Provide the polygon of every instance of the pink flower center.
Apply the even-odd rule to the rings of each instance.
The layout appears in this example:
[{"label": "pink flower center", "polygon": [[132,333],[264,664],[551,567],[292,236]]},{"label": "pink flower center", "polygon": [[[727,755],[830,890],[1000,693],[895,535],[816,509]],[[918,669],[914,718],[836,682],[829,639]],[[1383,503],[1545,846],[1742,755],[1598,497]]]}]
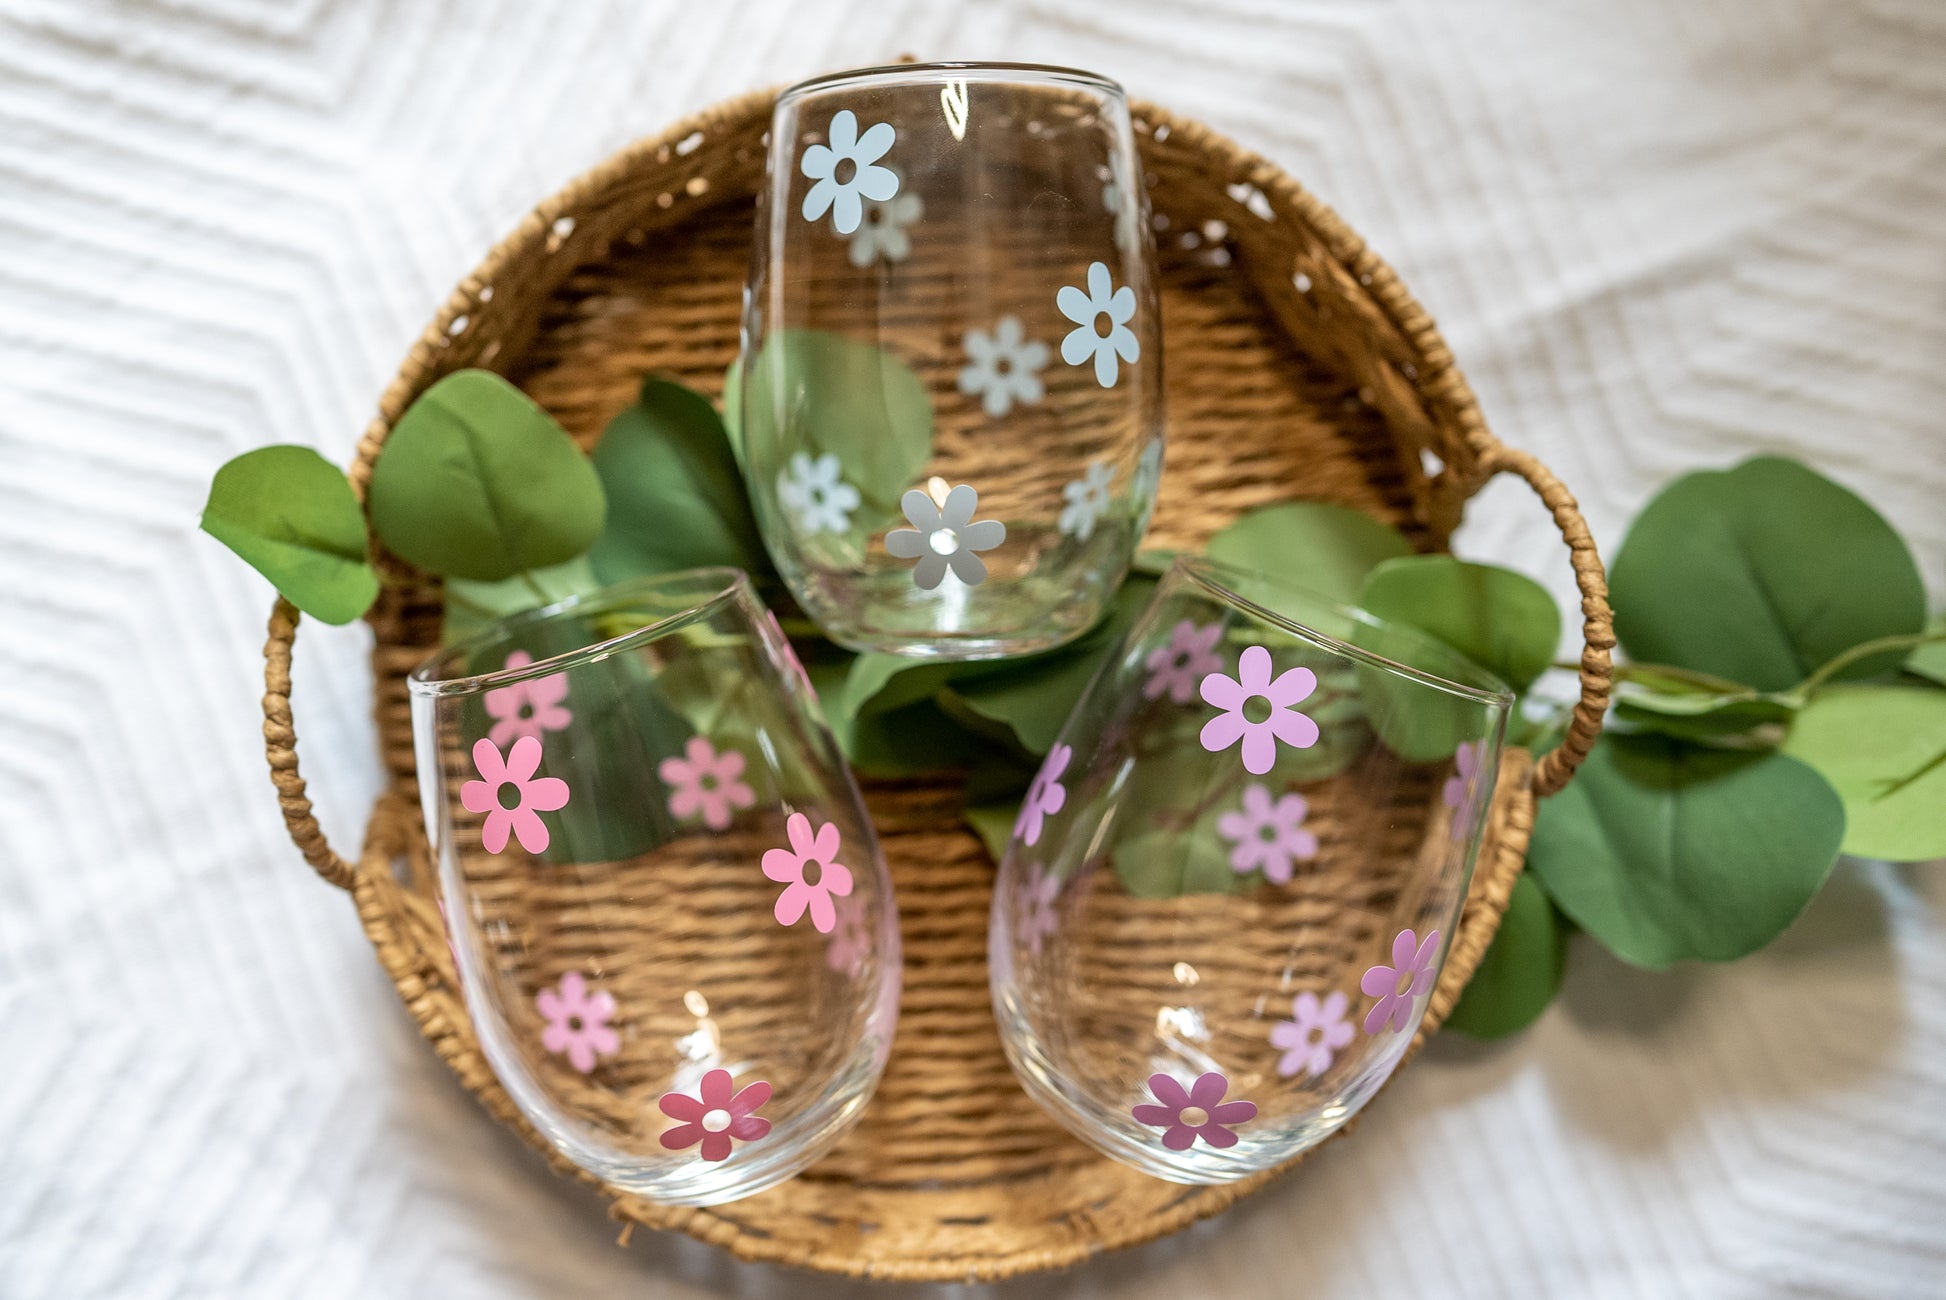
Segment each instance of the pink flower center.
[{"label": "pink flower center", "polygon": [[802,865],[800,881],[808,887],[816,887],[822,879],[823,871],[821,864],[814,859],[806,859]]},{"label": "pink flower center", "polygon": [[1208,1111],[1193,1105],[1180,1110],[1178,1118],[1180,1123],[1185,1126],[1192,1128],[1199,1128],[1209,1123],[1210,1117]]},{"label": "pink flower center", "polygon": [[509,812],[518,810],[523,802],[523,793],[520,786],[510,781],[505,781],[496,786],[494,794],[495,799],[501,809]]},{"label": "pink flower center", "polygon": [[1275,707],[1267,695],[1257,694],[1249,697],[1244,701],[1241,711],[1246,721],[1254,725],[1260,725],[1268,721],[1274,712]]},{"label": "pink flower center", "polygon": [[728,1129],[732,1122],[732,1117],[729,1111],[719,1108],[707,1110],[700,1121],[702,1129],[710,1133],[720,1133]]}]

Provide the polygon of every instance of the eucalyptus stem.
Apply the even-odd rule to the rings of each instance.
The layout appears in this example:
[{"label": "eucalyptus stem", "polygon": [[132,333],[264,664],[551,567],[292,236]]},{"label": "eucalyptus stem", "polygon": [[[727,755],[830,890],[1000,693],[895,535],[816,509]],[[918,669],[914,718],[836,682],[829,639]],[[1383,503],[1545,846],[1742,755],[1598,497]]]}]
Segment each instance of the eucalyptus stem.
[{"label": "eucalyptus stem", "polygon": [[518,576],[523,584],[538,598],[542,605],[550,605],[556,603],[558,598],[546,591],[532,572],[528,570],[522,570]]},{"label": "eucalyptus stem", "polygon": [[1793,693],[1806,698],[1835,675],[1854,663],[1874,655],[1901,649],[1909,649],[1924,644],[1946,640],[1946,629],[1925,632],[1887,636],[1861,643],[1832,658],[1793,688]]}]

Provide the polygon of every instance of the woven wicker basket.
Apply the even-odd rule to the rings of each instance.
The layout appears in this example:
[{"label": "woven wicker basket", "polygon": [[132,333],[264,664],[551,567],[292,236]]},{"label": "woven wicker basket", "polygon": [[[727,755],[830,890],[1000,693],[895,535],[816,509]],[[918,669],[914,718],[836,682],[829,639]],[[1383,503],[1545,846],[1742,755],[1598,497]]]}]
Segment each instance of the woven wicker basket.
[{"label": "woven wicker basket", "polygon": [[[1601,563],[1571,495],[1541,465],[1495,441],[1431,322],[1387,268],[1337,217],[1274,166],[1194,123],[1141,103],[1134,108],[1160,230],[1170,429],[1165,480],[1150,542],[1192,548],[1241,510],[1294,497],[1344,502],[1397,525],[1422,550],[1442,549],[1468,498],[1492,474],[1514,472],[1534,485],[1567,540],[1584,607],[1581,697],[1564,745],[1540,759],[1509,750],[1462,921],[1420,1039],[1447,1015],[1493,934],[1524,854],[1536,797],[1562,786],[1592,743],[1606,706],[1612,638]],[[954,782],[867,783],[867,795],[897,887],[906,951],[902,1017],[888,1072],[863,1122],[829,1157],[785,1186],[711,1210],[661,1207],[608,1187],[617,1220],[689,1233],[742,1256],[840,1273],[915,1280],[996,1277],[1055,1267],[1174,1231],[1223,1208],[1268,1180],[1185,1189],[1110,1163],[1067,1135],[1022,1095],[1005,1064],[990,1015],[984,957],[993,863],[960,821]],[[588,446],[652,369],[715,393],[733,356],[772,95],[761,92],[726,103],[621,152],[542,204],[454,291],[385,393],[350,473],[361,495],[391,424],[430,383],[456,367],[489,366],[515,380]],[[269,623],[265,736],[272,773],[293,839],[323,878],[350,891],[378,956],[428,1040],[493,1114],[551,1155],[491,1075],[463,1010],[434,898],[416,791],[405,676],[439,639],[440,585],[381,554],[389,585],[373,613],[376,719],[390,787],[373,811],[362,856],[350,862],[325,844],[299,777],[288,690],[296,611],[280,602]]]}]

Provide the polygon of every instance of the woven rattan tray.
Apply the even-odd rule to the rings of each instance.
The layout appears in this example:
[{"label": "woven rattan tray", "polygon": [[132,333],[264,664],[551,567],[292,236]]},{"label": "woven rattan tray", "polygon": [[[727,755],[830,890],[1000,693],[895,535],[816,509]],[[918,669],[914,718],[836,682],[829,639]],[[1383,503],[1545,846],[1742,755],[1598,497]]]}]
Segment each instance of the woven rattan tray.
[{"label": "woven rattan tray", "polygon": [[[1583,599],[1582,694],[1565,744],[1544,758],[1509,750],[1465,912],[1420,1038],[1446,1016],[1494,932],[1524,854],[1536,796],[1560,787],[1592,743],[1606,703],[1611,635],[1601,564],[1571,496],[1541,465],[1493,439],[1435,327],[1390,271],[1338,218],[1281,171],[1195,123],[1138,103],[1135,113],[1159,229],[1170,425],[1165,478],[1150,543],[1193,548],[1241,510],[1288,498],[1341,501],[1397,525],[1422,550],[1442,549],[1468,498],[1493,474],[1512,471],[1533,484],[1564,534]],[[713,1209],[665,1208],[607,1188],[622,1222],[684,1231],[739,1255],[841,1273],[908,1279],[966,1279],[1049,1269],[1180,1229],[1262,1186],[1266,1178],[1220,1187],[1176,1187],[1107,1161],[1065,1134],[1017,1089],[991,1023],[984,957],[993,863],[960,821],[954,783],[866,783],[896,885],[906,950],[902,1017],[886,1077],[861,1126],[808,1173],[759,1196]],[[460,366],[488,366],[514,379],[589,446],[652,369],[716,393],[737,346],[737,319],[772,96],[759,93],[728,102],[622,151],[542,204],[452,294],[386,391],[350,472],[360,494],[392,422],[433,380]],[[390,786],[373,811],[362,855],[347,861],[324,843],[299,776],[289,697],[295,611],[280,603],[269,624],[265,736],[274,781],[294,840],[323,878],[350,891],[378,957],[429,1041],[492,1113],[546,1151],[491,1075],[463,1011],[430,882],[403,678],[439,639],[441,588],[389,556],[378,556],[391,581],[372,615],[377,727]]]}]

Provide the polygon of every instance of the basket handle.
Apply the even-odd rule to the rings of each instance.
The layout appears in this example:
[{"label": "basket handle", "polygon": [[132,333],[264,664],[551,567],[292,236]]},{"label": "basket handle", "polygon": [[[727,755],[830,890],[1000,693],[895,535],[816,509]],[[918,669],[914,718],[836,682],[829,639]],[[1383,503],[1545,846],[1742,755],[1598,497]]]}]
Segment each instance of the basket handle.
[{"label": "basket handle", "polygon": [[1613,613],[1609,603],[1605,571],[1589,528],[1572,494],[1548,468],[1528,453],[1497,445],[1480,457],[1479,483],[1504,472],[1518,475],[1532,487],[1552,513],[1556,525],[1568,545],[1576,583],[1581,594],[1584,646],[1579,663],[1580,695],[1570,717],[1568,731],[1560,744],[1537,760],[1530,784],[1539,797],[1559,792],[1587,756],[1603,726],[1612,685]]},{"label": "basket handle", "polygon": [[357,868],[331,848],[312,811],[304,780],[299,774],[294,725],[289,699],[292,653],[300,612],[287,600],[280,598],[271,612],[265,649],[264,739],[272,780],[277,790],[288,833],[309,864],[328,883],[350,890],[355,880]]}]

